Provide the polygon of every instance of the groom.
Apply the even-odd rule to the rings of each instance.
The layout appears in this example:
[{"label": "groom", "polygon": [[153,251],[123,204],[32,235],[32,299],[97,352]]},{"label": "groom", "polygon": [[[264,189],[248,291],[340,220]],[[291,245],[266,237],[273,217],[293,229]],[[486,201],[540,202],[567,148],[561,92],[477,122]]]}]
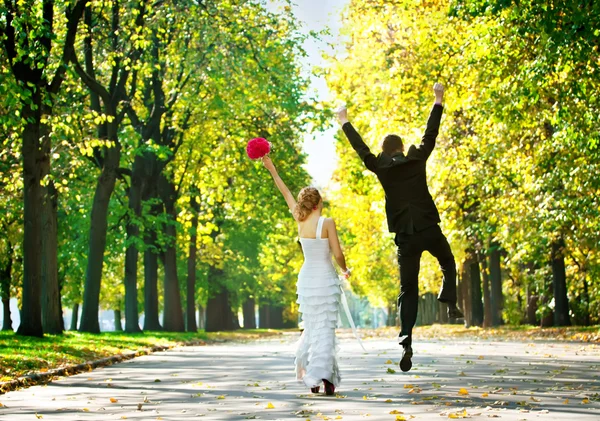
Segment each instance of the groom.
[{"label": "groom", "polygon": [[338,119],[347,138],[368,169],[376,174],[385,192],[387,220],[390,232],[395,233],[395,243],[397,247],[401,286],[397,304],[400,310],[401,328],[398,341],[403,347],[403,354],[399,365],[402,371],[409,371],[412,366],[412,330],[416,322],[418,306],[418,276],[422,251],[427,251],[438,259],[443,275],[443,281],[438,300],[448,304],[448,316],[452,319],[463,318],[462,314],[456,305],[456,264],[448,242],[438,225],[440,221],[438,211],[428,190],[426,178],[426,162],[434,147],[440,124],[443,108],[442,104],[444,89],[440,83],[435,83],[434,88],[435,102],[427,123],[426,131],[419,146],[411,145],[406,154],[402,140],[399,136],[392,134],[385,136],[382,145],[382,151],[378,156],[374,155],[348,120],[346,108],[338,109]]}]

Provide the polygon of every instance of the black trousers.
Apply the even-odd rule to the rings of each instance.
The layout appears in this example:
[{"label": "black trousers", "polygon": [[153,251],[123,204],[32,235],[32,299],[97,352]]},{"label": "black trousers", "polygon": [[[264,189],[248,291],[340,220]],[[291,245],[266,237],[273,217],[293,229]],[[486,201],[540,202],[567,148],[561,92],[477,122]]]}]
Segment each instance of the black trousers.
[{"label": "black trousers", "polygon": [[400,294],[398,298],[398,307],[400,312],[401,328],[400,336],[403,344],[410,345],[412,341],[412,330],[416,322],[418,307],[418,276],[420,268],[420,261],[423,251],[427,251],[437,259],[440,265],[443,276],[442,287],[438,296],[439,301],[449,303],[456,303],[456,263],[449,244],[439,225],[435,224],[421,231],[417,231],[412,234],[396,234],[395,241],[398,252],[398,262],[400,274]]}]

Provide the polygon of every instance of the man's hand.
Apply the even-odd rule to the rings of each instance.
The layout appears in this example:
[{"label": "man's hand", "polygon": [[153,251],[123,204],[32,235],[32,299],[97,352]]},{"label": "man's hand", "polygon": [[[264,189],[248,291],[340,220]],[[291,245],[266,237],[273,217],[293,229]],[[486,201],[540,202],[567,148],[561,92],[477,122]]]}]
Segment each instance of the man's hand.
[{"label": "man's hand", "polygon": [[340,106],[336,111],[337,116],[338,120],[342,126],[346,123],[348,122],[347,109],[345,106]]},{"label": "man's hand", "polygon": [[435,101],[436,104],[442,104],[443,97],[444,93],[444,88],[442,84],[440,83],[435,83],[434,87]]}]

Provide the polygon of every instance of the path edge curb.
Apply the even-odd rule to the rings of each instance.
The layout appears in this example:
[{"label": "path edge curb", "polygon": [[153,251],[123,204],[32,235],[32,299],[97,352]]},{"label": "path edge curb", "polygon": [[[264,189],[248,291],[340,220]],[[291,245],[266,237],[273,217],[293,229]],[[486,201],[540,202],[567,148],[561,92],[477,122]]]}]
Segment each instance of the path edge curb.
[{"label": "path edge curb", "polygon": [[22,388],[26,388],[37,385],[50,383],[58,376],[70,376],[86,372],[92,371],[97,368],[104,367],[133,359],[137,357],[171,349],[182,346],[196,346],[207,345],[207,342],[203,340],[196,340],[177,343],[173,345],[155,345],[151,347],[143,348],[118,354],[92,361],[88,361],[59,368],[51,369],[45,372],[37,372],[4,382],[0,382],[0,396],[9,392]]}]

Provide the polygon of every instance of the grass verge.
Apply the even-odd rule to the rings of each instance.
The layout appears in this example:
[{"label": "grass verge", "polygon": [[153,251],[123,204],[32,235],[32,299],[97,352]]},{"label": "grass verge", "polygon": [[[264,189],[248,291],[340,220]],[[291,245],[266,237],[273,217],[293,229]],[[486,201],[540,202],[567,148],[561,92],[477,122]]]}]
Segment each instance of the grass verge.
[{"label": "grass verge", "polygon": [[196,333],[146,332],[138,334],[130,334],[119,332],[107,332],[99,334],[90,334],[75,332],[66,332],[62,335],[46,335],[42,338],[19,336],[12,332],[0,332],[0,382],[8,381],[35,372],[45,372],[52,369],[79,364],[129,352],[133,352],[154,346],[162,346],[171,347],[201,341],[210,342],[254,340],[281,334],[281,332],[267,329],[256,329],[256,330],[208,333],[201,331]]}]

